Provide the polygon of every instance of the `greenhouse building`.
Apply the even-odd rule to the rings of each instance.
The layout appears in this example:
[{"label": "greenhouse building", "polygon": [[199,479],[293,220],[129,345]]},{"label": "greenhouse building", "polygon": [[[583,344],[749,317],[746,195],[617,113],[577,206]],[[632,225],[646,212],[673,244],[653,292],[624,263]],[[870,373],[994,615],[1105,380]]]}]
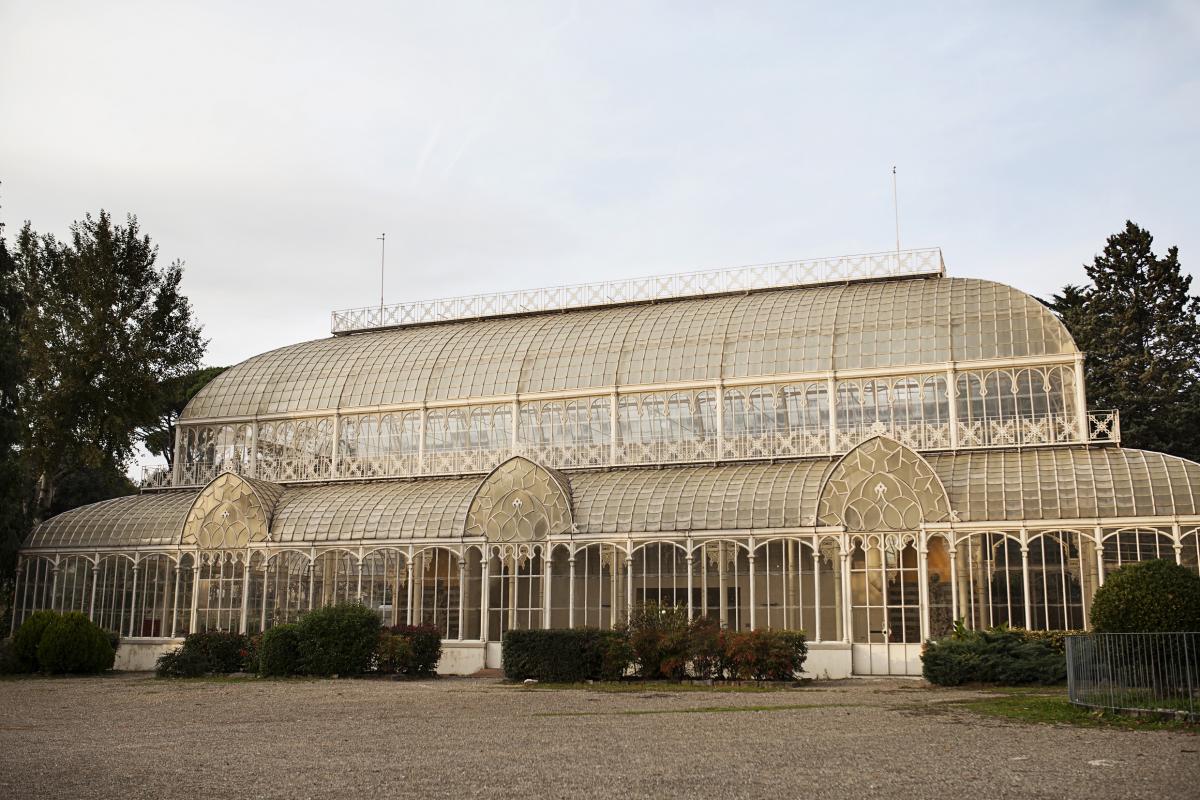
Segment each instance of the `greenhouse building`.
[{"label": "greenhouse building", "polygon": [[333,336],[260,354],[223,372],[195,396],[179,420],[172,468],[149,474],[140,493],[79,508],[41,522],[21,548],[14,624],[36,609],[80,610],[125,636],[119,665],[144,669],[188,632],[221,629],[256,633],[324,604],[356,600],[378,611],[385,622],[435,624],[445,637],[442,673],[465,673],[499,665],[501,641],[511,628],[613,626],[640,602],[677,605],[733,628],[803,628],[811,642],[807,670],[817,675],[918,674],[921,642],[946,634],[958,617],[971,627],[1087,628],[1090,598],[1109,572],[1127,561],[1169,557],[1195,570],[1200,559],[1200,464],[1158,453],[1121,448],[1118,412],[1087,408],[1083,357],[1063,325],[1037,299],[997,282],[947,276],[939,250],[916,250],[396,305],[334,313]]}]

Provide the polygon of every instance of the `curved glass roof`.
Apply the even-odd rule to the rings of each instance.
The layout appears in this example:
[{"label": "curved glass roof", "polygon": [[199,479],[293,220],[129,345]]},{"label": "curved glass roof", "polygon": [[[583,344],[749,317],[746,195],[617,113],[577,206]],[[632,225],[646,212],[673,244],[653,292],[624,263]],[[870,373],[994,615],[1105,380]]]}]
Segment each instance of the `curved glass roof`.
[{"label": "curved glass roof", "polygon": [[[1200,464],[1157,453],[1116,448],[1050,448],[937,455],[928,459],[948,493],[950,505],[962,522],[1014,523],[1043,520],[1086,520],[1086,525],[1114,518],[1200,516]],[[818,459],[785,463],[628,469],[567,474],[579,534],[732,531],[806,527],[815,519],[821,489],[836,460]],[[482,479],[460,478],[286,487],[275,508],[270,528],[272,542],[289,544],[462,537],[469,505]],[[178,544],[194,491],[121,497],[66,512],[39,525],[29,537],[28,548],[171,546]]]},{"label": "curved glass roof", "polygon": [[216,377],[187,405],[182,418],[234,417],[494,396],[518,393],[722,379],[820,371],[914,365],[1076,352],[1075,345],[1061,322],[1035,298],[1005,285],[976,279],[939,277],[853,283],[438,324],[334,337],[289,346],[251,358]]}]

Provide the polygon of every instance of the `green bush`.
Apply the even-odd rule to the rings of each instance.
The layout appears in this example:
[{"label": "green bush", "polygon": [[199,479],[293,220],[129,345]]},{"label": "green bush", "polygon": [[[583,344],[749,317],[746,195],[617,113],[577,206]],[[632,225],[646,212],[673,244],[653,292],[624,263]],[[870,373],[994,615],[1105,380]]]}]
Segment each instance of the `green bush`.
[{"label": "green bush", "polygon": [[1066,681],[1065,659],[1048,638],[1029,637],[1027,632],[1000,627],[985,631],[963,630],[960,625],[953,635],[942,640],[925,644],[922,655],[924,677],[931,683],[953,687],[966,683],[992,683],[1006,685],[1022,685],[1033,684],[1052,685]]},{"label": "green bush", "polygon": [[639,676],[648,679],[665,677],[677,680],[686,677],[688,657],[688,623],[686,606],[662,606],[652,602],[634,606],[627,620],[620,628],[626,635],[635,655]]},{"label": "green bush", "polygon": [[807,645],[803,632],[780,630],[756,629],[750,631],[731,633],[726,636],[726,656],[731,665],[732,677],[743,679],[782,681],[795,680],[807,657]]},{"label": "green bush", "polygon": [[376,671],[382,674],[402,674],[411,673],[413,666],[413,650],[410,638],[388,632],[384,632],[380,634],[375,656]]},{"label": "green bush", "polygon": [[61,617],[57,612],[46,610],[32,612],[24,621],[13,636],[13,653],[20,672],[37,672],[41,670],[38,660],[38,649],[46,629]]},{"label": "green bush", "polygon": [[12,637],[0,641],[0,675],[17,674],[23,672],[23,667],[16,655],[13,644]]},{"label": "green bush", "polygon": [[190,634],[184,639],[183,649],[197,654],[207,665],[207,672],[225,674],[242,671],[248,647],[248,637],[242,634],[223,631],[208,631]]},{"label": "green bush", "polygon": [[207,660],[202,653],[195,649],[190,650],[180,647],[159,656],[156,662],[155,672],[158,677],[165,678],[191,678],[203,676],[209,672]]},{"label": "green bush", "polygon": [[301,666],[298,625],[294,623],[280,625],[270,628],[261,636],[258,648],[258,660],[257,673],[263,676],[287,676],[299,674]]},{"label": "green bush", "polygon": [[634,657],[624,632],[588,628],[542,630],[509,630],[504,635],[502,654],[502,665],[506,677],[511,680],[534,679],[547,682],[578,682],[588,680],[618,680]]},{"label": "green bush", "polygon": [[360,604],[352,603],[323,607],[304,614],[298,622],[298,645],[302,669],[306,674],[326,676],[337,675],[343,676],[359,674],[370,670],[375,655],[380,629],[380,621],[376,612]]},{"label": "green bush", "polygon": [[398,625],[390,628],[391,634],[402,638],[408,642],[409,661],[402,673],[419,676],[430,676],[435,674],[442,652],[442,640],[440,630],[433,625]]},{"label": "green bush", "polygon": [[1115,633],[1138,632],[1200,632],[1200,576],[1186,568],[1167,560],[1152,560],[1128,564],[1106,575],[1104,584],[1095,593],[1090,614],[1092,626],[1097,632]]},{"label": "green bush", "polygon": [[90,621],[87,616],[79,612],[68,612],[46,628],[38,648],[37,656],[40,669],[53,674],[78,674],[103,672],[112,668],[115,655],[108,632],[100,628]]},{"label": "green bush", "polygon": [[708,616],[701,616],[695,618],[689,626],[688,633],[688,651],[691,661],[690,667],[692,676],[699,679],[721,679],[729,674],[731,666],[727,653],[727,632],[722,629],[718,620]]},{"label": "green bush", "polygon": [[1036,630],[1021,628],[1012,628],[1011,630],[1020,634],[1027,639],[1032,639],[1044,641],[1048,644],[1056,651],[1065,656],[1066,642],[1066,637],[1078,633],[1078,631],[1060,630]]}]

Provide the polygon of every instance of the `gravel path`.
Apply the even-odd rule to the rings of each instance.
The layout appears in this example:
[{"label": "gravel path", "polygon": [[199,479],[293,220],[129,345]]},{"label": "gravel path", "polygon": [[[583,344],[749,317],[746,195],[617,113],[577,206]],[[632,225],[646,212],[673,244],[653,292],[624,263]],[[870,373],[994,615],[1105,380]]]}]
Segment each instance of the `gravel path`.
[{"label": "gravel path", "polygon": [[603,693],[583,690],[528,690],[485,679],[443,679],[416,683],[368,680],[263,682],[160,681],[140,674],[98,678],[0,680],[0,798],[239,798],[542,797],[722,797],[917,798],[1081,797],[1086,798],[1200,798],[1200,736],[1183,733],[1031,725],[984,718],[946,705],[976,693],[928,688],[916,682],[892,680],[830,682],[802,689],[766,693],[684,692]]}]

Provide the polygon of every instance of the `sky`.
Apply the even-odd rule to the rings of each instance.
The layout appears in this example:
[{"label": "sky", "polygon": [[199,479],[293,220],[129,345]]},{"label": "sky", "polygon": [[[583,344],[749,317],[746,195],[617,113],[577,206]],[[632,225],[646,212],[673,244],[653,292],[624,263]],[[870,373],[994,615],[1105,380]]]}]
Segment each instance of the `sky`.
[{"label": "sky", "polygon": [[209,341],[207,364],[226,365],[283,345],[328,335],[330,311],[379,303],[379,233],[387,233],[386,301],[393,302],[884,250],[895,247],[891,170],[897,166],[901,247],[942,247],[949,274],[996,279],[1042,297],[1084,278],[1082,267],[1129,218],[1152,231],[1161,250],[1175,243],[1191,273],[1200,259],[1200,2],[813,3],[603,2],[75,2],[0,0],[0,219],[11,238],[22,223],[59,235],[88,211],[135,214],[164,261],[186,262],[184,288]]}]

